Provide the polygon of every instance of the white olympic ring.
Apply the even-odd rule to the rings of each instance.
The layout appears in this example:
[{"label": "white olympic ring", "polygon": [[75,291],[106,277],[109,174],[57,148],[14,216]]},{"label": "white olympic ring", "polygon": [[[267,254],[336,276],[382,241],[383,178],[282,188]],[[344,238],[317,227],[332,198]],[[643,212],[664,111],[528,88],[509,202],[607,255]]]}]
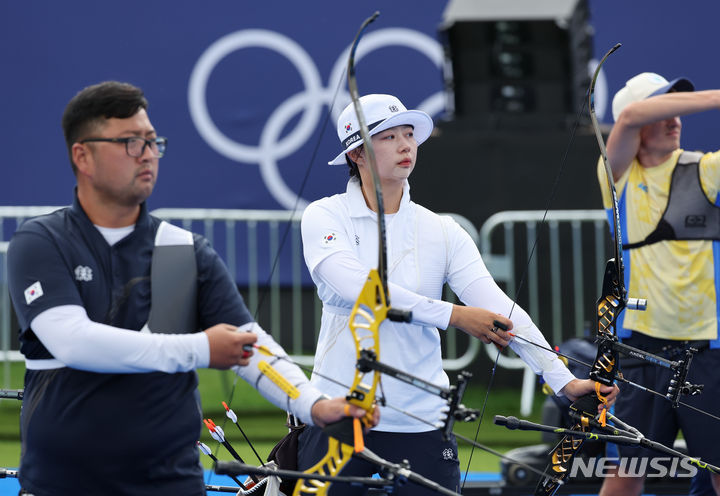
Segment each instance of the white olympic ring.
[{"label": "white olympic ring", "polygon": [[[254,29],[238,31],[222,37],[208,47],[198,60],[191,74],[188,91],[189,108],[192,119],[200,135],[215,151],[229,159],[241,163],[253,163],[259,165],[262,179],[272,196],[286,209],[304,208],[308,203],[290,189],[282,178],[278,166],[278,161],[294,153],[304,145],[315,132],[320,119],[323,107],[333,105],[332,122],[336,120],[341,111],[350,100],[349,93],[343,89],[337,96],[337,102],[333,106],[334,89],[339,87],[344,74],[350,47],[346,47],[335,62],[329,78],[327,87],[323,87],[317,67],[307,52],[296,42],[282,34],[267,30]],[[277,107],[269,117],[261,133],[258,146],[251,146],[237,142],[225,135],[214,123],[207,107],[206,94],[209,77],[217,65],[232,52],[251,47],[266,48],[277,52],[289,60],[301,76],[305,90],[290,97]],[[356,62],[376,49],[391,46],[401,46],[416,50],[426,57],[440,70],[443,63],[443,51],[438,42],[425,34],[407,28],[387,28],[367,34],[356,52]],[[595,99],[598,118],[602,120],[607,108],[608,90],[605,74],[601,71],[597,82]],[[421,102],[417,107],[434,117],[445,109],[444,94],[439,90]],[[281,133],[294,116],[301,112],[302,115],[294,129],[281,139]],[[594,71],[598,61],[593,60],[589,64],[590,73]]]},{"label": "white olympic ring", "polygon": [[300,74],[307,92],[316,93],[320,91],[321,81],[313,61],[300,45],[281,34],[264,30],[245,30],[226,35],[214,43],[201,55],[192,72],[189,84],[189,107],[192,118],[201,136],[219,153],[233,160],[244,162],[258,162],[264,153],[277,154],[277,158],[288,155],[298,141],[297,131],[306,128],[310,121],[316,121],[319,117],[321,108],[319,103],[304,115],[297,127],[281,142],[271,150],[261,150],[261,148],[240,144],[224,135],[214,124],[207,108],[205,96],[210,75],[217,64],[229,54],[240,49],[250,47],[262,47],[274,50],[282,54],[293,64]]},{"label": "white olympic ring", "polygon": [[[192,119],[200,135],[215,151],[229,159],[242,163],[255,163],[259,165],[262,178],[273,197],[285,208],[304,208],[308,203],[290,189],[284,181],[278,168],[278,160],[287,157],[302,147],[315,132],[321,116],[322,107],[333,104],[334,89],[338,87],[344,75],[344,70],[350,47],[346,48],[334,64],[327,88],[322,86],[321,79],[313,60],[301,46],[289,38],[279,33],[266,30],[243,30],[226,35],[209,46],[198,60],[191,74],[188,91],[189,108]],[[258,146],[245,145],[231,139],[218,129],[210,115],[205,97],[209,78],[215,67],[230,53],[247,47],[258,47],[273,50],[286,57],[297,69],[305,86],[305,90],[288,98],[271,114],[261,134]],[[440,70],[443,60],[442,49],[438,42],[425,34],[405,28],[389,28],[370,33],[365,37],[356,54],[356,60],[379,48],[395,45],[417,50],[428,58]],[[444,110],[444,96],[439,90],[416,107],[433,116]],[[350,99],[348,92],[343,90],[333,108],[333,122]],[[293,130],[284,139],[280,137],[288,122],[300,112],[302,116]]]}]

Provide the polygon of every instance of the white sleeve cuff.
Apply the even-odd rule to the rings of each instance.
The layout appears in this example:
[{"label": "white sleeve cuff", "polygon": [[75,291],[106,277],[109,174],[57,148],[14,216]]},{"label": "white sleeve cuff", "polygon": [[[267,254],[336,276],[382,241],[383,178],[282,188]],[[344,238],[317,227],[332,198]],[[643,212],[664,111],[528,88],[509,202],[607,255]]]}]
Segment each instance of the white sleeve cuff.
[{"label": "white sleeve cuff", "polygon": [[515,339],[511,341],[510,346],[530,367],[537,374],[542,374],[544,380],[553,390],[557,395],[561,396],[560,390],[569,382],[575,378],[574,376],[559,358],[549,350],[550,346],[537,328],[530,321],[529,325],[522,326],[518,325],[513,328],[513,332],[518,336],[546,348],[544,349],[529,343],[521,339]]},{"label": "white sleeve cuff", "polygon": [[453,308],[453,304],[449,302],[427,298],[420,298],[415,305],[411,307],[412,313],[412,323],[419,324],[425,326],[446,329],[449,325],[450,320]]},{"label": "white sleeve cuff", "polygon": [[[279,408],[289,411],[306,424],[313,425],[311,413],[312,407],[317,400],[325,396],[311,384],[302,370],[294,363],[290,362],[286,353],[278,343],[256,323],[252,322],[238,328],[238,332],[251,331],[258,335],[257,344],[268,348],[275,356],[268,356],[255,351],[247,366],[236,366],[232,368],[234,372],[255,387],[262,396]],[[260,361],[265,361],[299,391],[299,398],[292,399],[277,385],[260,371],[259,366]]]},{"label": "white sleeve cuff", "polygon": [[196,337],[197,341],[196,345],[196,349],[197,361],[196,368],[209,368],[210,362],[210,356],[209,341],[205,332],[198,332],[191,335]]}]

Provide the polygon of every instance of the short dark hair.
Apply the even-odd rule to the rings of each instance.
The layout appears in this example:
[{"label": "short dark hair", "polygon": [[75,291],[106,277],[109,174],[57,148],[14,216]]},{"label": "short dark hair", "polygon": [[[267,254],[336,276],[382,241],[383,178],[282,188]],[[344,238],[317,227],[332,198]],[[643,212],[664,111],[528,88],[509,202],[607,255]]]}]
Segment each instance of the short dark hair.
[{"label": "short dark hair", "polygon": [[360,182],[360,184],[362,184],[362,180],[360,175],[359,173],[359,169],[357,163],[352,160],[347,153],[345,156],[347,165],[348,165],[349,170],[348,170],[350,178],[355,177],[357,177]]},{"label": "short dark hair", "polygon": [[132,84],[114,81],[107,81],[84,88],[76,94],[67,105],[62,117],[62,125],[70,160],[74,173],[77,174],[77,168],[72,159],[72,145],[82,139],[103,123],[103,119],[116,118],[127,118],[133,116],[141,109],[147,109],[148,103],[142,90]]}]

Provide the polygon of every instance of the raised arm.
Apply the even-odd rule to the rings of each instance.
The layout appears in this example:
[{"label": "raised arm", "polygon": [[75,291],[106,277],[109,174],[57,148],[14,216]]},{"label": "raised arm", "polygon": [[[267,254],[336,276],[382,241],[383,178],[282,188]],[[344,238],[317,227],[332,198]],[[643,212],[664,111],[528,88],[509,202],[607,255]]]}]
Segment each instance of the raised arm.
[{"label": "raised arm", "polygon": [[607,140],[607,149],[608,157],[613,173],[614,179],[618,180],[628,168],[637,155],[641,145],[641,131],[644,126],[676,117],[700,112],[708,110],[720,108],[720,89],[694,92],[672,92],[647,98],[627,105],[620,114]]}]

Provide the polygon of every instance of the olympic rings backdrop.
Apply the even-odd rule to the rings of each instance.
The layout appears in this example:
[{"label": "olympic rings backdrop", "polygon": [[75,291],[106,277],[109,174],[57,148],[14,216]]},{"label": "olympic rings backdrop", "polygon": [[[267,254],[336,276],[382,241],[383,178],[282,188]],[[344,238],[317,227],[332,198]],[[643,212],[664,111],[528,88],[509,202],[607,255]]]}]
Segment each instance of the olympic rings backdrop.
[{"label": "olympic rings backdrop", "polygon": [[[177,207],[291,209],[344,189],[346,169],[325,164],[340,150],[333,122],[348,100],[344,72],[348,47],[361,22],[376,9],[382,12],[359,46],[357,71],[360,93],[381,92],[397,94],[408,107],[421,108],[438,119],[443,115],[442,49],[438,35],[446,0],[409,0],[350,2],[315,0],[309,2],[220,0],[207,2],[184,0],[126,1],[120,4],[87,0],[0,3],[0,40],[2,48],[1,107],[2,179],[0,183],[0,205],[58,205],[70,203],[73,181],[59,123],[65,104],[81,87],[108,79],[126,80],[142,87],[150,101],[149,115],[159,133],[169,138],[169,151],[161,163],[160,179],[149,207]],[[607,120],[607,100],[628,78],[641,71],[656,71],[670,78],[685,74],[700,88],[718,87],[718,69],[711,55],[718,43],[712,36],[720,5],[706,1],[686,8],[668,0],[590,0],[597,56],[618,41],[624,45],[608,63],[598,93],[597,112]],[[714,115],[688,118],[684,141],[687,148],[716,148]],[[310,167],[308,179],[300,199],[297,194]]]}]

